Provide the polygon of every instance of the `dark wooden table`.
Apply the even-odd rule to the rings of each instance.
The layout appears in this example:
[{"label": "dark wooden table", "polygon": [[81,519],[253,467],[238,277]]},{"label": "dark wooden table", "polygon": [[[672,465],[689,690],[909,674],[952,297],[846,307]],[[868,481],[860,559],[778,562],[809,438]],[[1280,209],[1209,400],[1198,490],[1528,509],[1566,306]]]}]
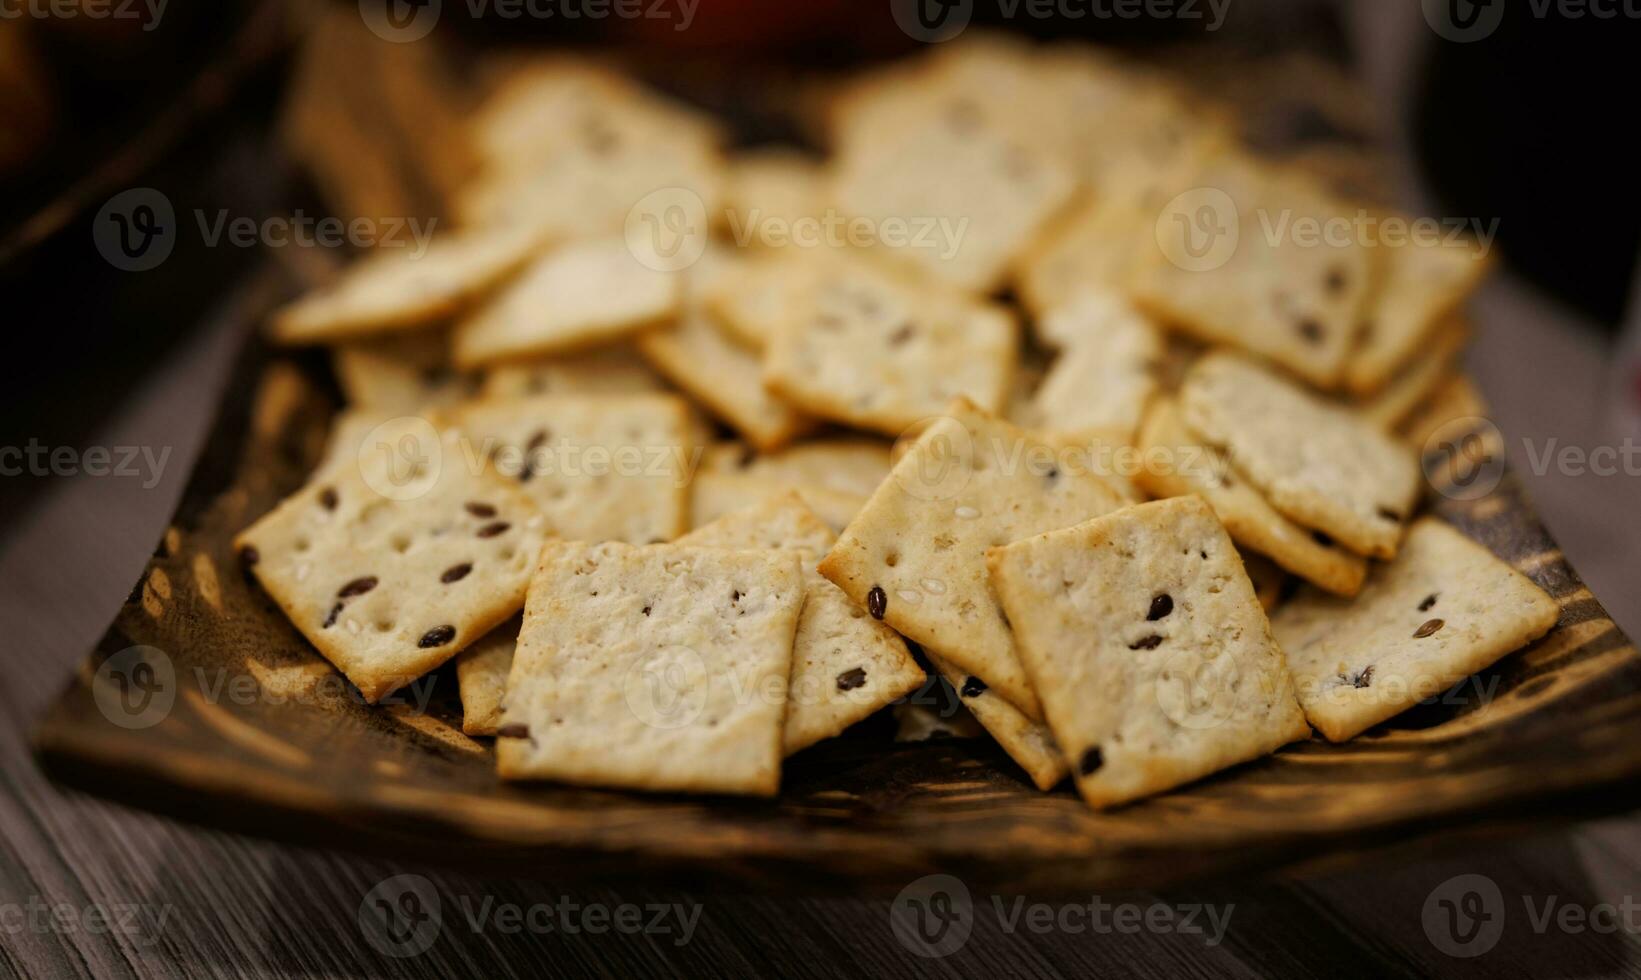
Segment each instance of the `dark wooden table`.
[{"label": "dark wooden table", "polygon": [[[29,754],[27,732],[119,606],[174,507],[238,337],[228,328],[211,331],[164,360],[89,445],[171,448],[156,483],[145,477],[49,477],[26,510],[11,513],[0,544],[0,618],[5,682],[0,688],[4,790],[0,798],[0,971],[24,977],[225,976],[488,976],[681,974],[819,976],[845,972],[887,976],[1233,975],[1503,975],[1579,977],[1641,975],[1641,909],[1625,908],[1641,890],[1641,822],[1626,818],[1386,857],[1373,863],[1145,893],[1094,895],[1050,902],[1010,895],[972,894],[972,932],[944,958],[922,958],[896,936],[889,897],[851,899],[599,887],[596,883],[475,877],[441,870],[436,862],[396,863],[269,843],[163,819],[58,788],[44,779]],[[439,916],[400,943],[360,918],[381,897],[401,901],[404,874],[437,897]],[[1488,951],[1471,959],[1449,955],[1463,939]],[[1194,929],[1212,928],[1211,913],[1227,926],[1217,940]],[[643,924],[636,932],[614,930],[606,922]]]}]

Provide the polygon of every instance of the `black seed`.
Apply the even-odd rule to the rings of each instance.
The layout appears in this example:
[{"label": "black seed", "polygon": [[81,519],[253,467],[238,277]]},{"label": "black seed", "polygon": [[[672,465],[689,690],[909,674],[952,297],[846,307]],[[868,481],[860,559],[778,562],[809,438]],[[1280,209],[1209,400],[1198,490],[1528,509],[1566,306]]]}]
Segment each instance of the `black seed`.
[{"label": "black seed", "polygon": [[318,498],[321,505],[328,511],[334,511],[338,503],[338,495],[336,490],[331,487],[326,487],[321,490]]},{"label": "black seed", "polygon": [[889,341],[890,345],[898,347],[904,344],[910,340],[914,333],[913,327],[909,324],[903,325],[890,336]]},{"label": "black seed", "polygon": [[485,525],[476,532],[479,538],[492,538],[505,532],[511,527],[510,523],[503,521],[498,521]]},{"label": "black seed", "polygon": [[1325,284],[1328,292],[1336,295],[1342,291],[1347,284],[1347,278],[1343,270],[1336,267],[1329,270]]},{"label": "black seed", "polygon": [[530,733],[528,725],[517,723],[502,726],[497,729],[497,737],[506,738],[528,738]]},{"label": "black seed", "polygon": [[461,580],[469,574],[473,567],[471,563],[460,563],[449,568],[442,573],[440,579],[443,584],[450,584]]},{"label": "black seed", "polygon": [[1313,344],[1320,344],[1324,337],[1323,328],[1315,320],[1305,319],[1298,324],[1298,329],[1302,338]]},{"label": "black seed", "polygon": [[1399,512],[1389,508],[1382,507],[1377,510],[1378,516],[1385,520],[1399,523],[1404,519]]},{"label": "black seed", "polygon": [[239,551],[239,560],[242,568],[248,569],[257,564],[260,560],[260,554],[257,548],[253,546],[247,546]]},{"label": "black seed", "polygon": [[1059,476],[1060,472],[1057,467],[1052,467],[1046,472],[1045,476],[1047,480],[1052,481],[1056,480]]},{"label": "black seed", "polygon": [[1099,770],[1103,765],[1103,753],[1099,747],[1094,747],[1085,751],[1081,758],[1079,766],[1080,773],[1085,776],[1090,775]]},{"label": "black seed", "polygon": [[738,603],[742,597],[742,593],[737,589],[732,591],[732,603]]},{"label": "black seed", "polygon": [[1326,548],[1334,547],[1335,541],[1328,535],[1320,531],[1312,531],[1313,540],[1319,545]]},{"label": "black seed", "polygon": [[339,598],[350,598],[370,592],[378,583],[378,579],[373,576],[364,576],[353,580],[344,585],[337,593]]},{"label": "black seed", "polygon": [[495,507],[489,504],[481,502],[469,502],[465,504],[465,508],[468,513],[479,518],[489,518],[495,516],[496,512]]},{"label": "black seed", "polygon": [[867,677],[865,669],[857,667],[838,674],[836,682],[839,691],[849,691],[862,687],[866,682]]},{"label": "black seed", "polygon": [[1146,650],[1155,649],[1161,645],[1163,638],[1159,635],[1153,634],[1142,639],[1128,646],[1130,650]]},{"label": "black seed", "polygon": [[1355,689],[1364,689],[1370,686],[1372,675],[1374,671],[1374,666],[1370,665],[1350,681]]},{"label": "black seed", "polygon": [[526,460],[521,467],[516,479],[521,483],[528,482],[534,476],[534,467],[530,461]]},{"label": "black seed", "polygon": [[977,697],[982,694],[988,689],[988,685],[978,677],[970,676],[965,681],[961,689],[961,695],[966,698],[972,698]]},{"label": "black seed", "polygon": [[647,617],[651,615],[652,611],[652,606],[647,605],[642,608],[642,614]]},{"label": "black seed", "polygon": [[1167,616],[1173,611],[1174,605],[1173,600],[1169,594],[1164,593],[1156,596],[1152,599],[1147,617],[1147,621],[1157,621]]},{"label": "black seed", "polygon": [[882,620],[885,614],[887,605],[887,596],[885,591],[879,586],[874,585],[867,594],[867,607],[869,612],[875,619]]},{"label": "black seed", "polygon": [[534,433],[528,441],[526,447],[527,451],[533,451],[545,444],[549,436],[548,430],[543,429]]},{"label": "black seed", "polygon": [[424,633],[418,642],[419,648],[430,648],[442,646],[452,641],[456,635],[456,628],[452,625],[442,625],[431,629]]},{"label": "black seed", "polygon": [[1432,608],[1437,603],[1437,594],[1431,594],[1424,599],[1418,607],[1418,611],[1425,612]]},{"label": "black seed", "polygon": [[1423,624],[1413,635],[1413,638],[1426,638],[1434,634],[1440,630],[1445,626],[1445,621],[1441,619],[1431,619]]},{"label": "black seed", "polygon": [[322,628],[328,628],[334,625],[340,613],[343,609],[343,603],[337,602],[332,607],[322,625]]}]

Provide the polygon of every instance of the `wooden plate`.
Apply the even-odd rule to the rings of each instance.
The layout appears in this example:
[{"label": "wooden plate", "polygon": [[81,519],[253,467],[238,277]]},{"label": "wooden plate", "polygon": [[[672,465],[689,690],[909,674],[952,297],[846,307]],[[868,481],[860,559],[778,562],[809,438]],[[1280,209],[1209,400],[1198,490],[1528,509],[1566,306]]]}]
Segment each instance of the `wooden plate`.
[{"label": "wooden plate", "polygon": [[1507,473],[1492,492],[1468,502],[1433,493],[1434,510],[1550,590],[1564,610],[1552,634],[1443,696],[1348,744],[1305,743],[1173,793],[1104,815],[1091,812],[1067,788],[1043,795],[987,740],[895,744],[883,724],[870,724],[791,759],[780,798],[766,803],[499,784],[488,744],[460,735],[453,674],[444,671],[397,704],[367,708],[244,575],[230,546],[233,535],[301,483],[317,458],[334,407],[321,366],[276,359],[254,340],[241,358],[214,431],[171,527],[127,603],[36,732],[38,757],[55,777],[76,786],[150,808],[281,837],[544,876],[723,878],[763,887],[895,889],[932,870],[959,873],[971,886],[1043,891],[1160,884],[1185,877],[1349,855],[1461,828],[1600,812],[1636,802],[1627,780],[1641,770],[1641,661],[1563,558]]}]

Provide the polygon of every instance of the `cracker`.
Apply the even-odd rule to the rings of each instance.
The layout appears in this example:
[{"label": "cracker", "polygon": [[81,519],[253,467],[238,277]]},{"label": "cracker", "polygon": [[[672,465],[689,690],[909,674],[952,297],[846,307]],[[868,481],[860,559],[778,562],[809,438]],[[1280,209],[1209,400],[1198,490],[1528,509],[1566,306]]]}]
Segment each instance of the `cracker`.
[{"label": "cracker", "polygon": [[1049,727],[1070,761],[1079,792],[1092,807],[1102,809],[1161,792],[1271,752],[1309,734],[1282,657],[1233,544],[1207,504],[1198,497],[1183,497],[1136,506],[1071,527],[990,550],[987,558],[993,584],[1012,622],[1020,652],[1040,696]]},{"label": "cracker", "polygon": [[983,680],[959,670],[937,657],[930,656],[930,663],[943,676],[960,698],[962,704],[1015,762],[1026,772],[1038,789],[1048,791],[1069,775],[1069,766],[1047,726],[1032,720],[1003,698],[990,691]]},{"label": "cracker", "polygon": [[1143,464],[1135,479],[1154,497],[1165,498],[1199,494],[1209,503],[1238,546],[1266,556],[1290,572],[1338,595],[1351,596],[1359,589],[1368,569],[1366,560],[1284,517],[1245,479],[1233,472],[1231,462],[1220,452],[1206,446],[1185,427],[1175,403],[1165,399],[1154,406],[1141,429],[1138,446]]},{"label": "cracker", "polygon": [[494,736],[500,724],[507,681],[522,621],[521,617],[514,617],[491,631],[459,654],[456,661],[457,678],[463,714],[462,731],[469,736]]},{"label": "cracker", "polygon": [[1373,270],[1370,250],[1352,233],[1338,233],[1337,220],[1350,210],[1307,176],[1272,168],[1230,153],[1209,160],[1184,188],[1195,192],[1171,199],[1154,220],[1155,236],[1134,276],[1133,299],[1154,316],[1208,342],[1234,345],[1266,357],[1315,385],[1330,388],[1338,383],[1353,345]]},{"label": "cracker", "polygon": [[1546,634],[1559,619],[1559,605],[1538,586],[1484,548],[1437,518],[1425,517],[1413,525],[1396,560],[1376,568],[1359,595],[1350,603],[1306,590],[1276,613],[1271,623],[1297,685],[1299,699],[1312,725],[1331,741],[1344,741],[1426,699],[1438,696],[1450,686]]},{"label": "cracker", "polygon": [[1473,241],[1451,242],[1444,236],[1442,242],[1410,242],[1382,246],[1378,287],[1363,311],[1357,346],[1344,373],[1347,387],[1359,397],[1374,393],[1392,380],[1399,368],[1426,356],[1426,341],[1480,283],[1492,263]]},{"label": "cracker", "polygon": [[[1441,447],[1431,445],[1431,440],[1448,424],[1460,419],[1485,419],[1489,413],[1489,408],[1484,398],[1466,374],[1448,376],[1402,423],[1398,431],[1404,443],[1423,455]],[[1501,453],[1505,450],[1501,444],[1488,447],[1491,452]]]},{"label": "cracker", "polygon": [[786,685],[791,666],[793,642],[805,593],[799,558],[791,552],[552,542],[545,547],[533,580],[511,674],[497,753],[499,774],[505,779],[552,779],[577,784],[650,790],[775,795],[779,786]]},{"label": "cracker", "polygon": [[1014,318],[1006,308],[929,288],[857,260],[838,260],[802,289],[791,320],[775,332],[765,353],[764,382],[774,393],[810,414],[896,437],[919,421],[939,414],[953,397],[965,397],[989,411],[1001,410],[1016,362],[1017,333]]},{"label": "cracker", "polygon": [[1240,357],[1215,353],[1197,363],[1181,388],[1180,405],[1184,423],[1209,445],[1227,452],[1237,472],[1247,477],[1277,510],[1299,524],[1321,531],[1357,553],[1382,558],[1393,557],[1407,519],[1417,501],[1421,481],[1418,463],[1411,452],[1367,421]]},{"label": "cracker", "polygon": [[820,161],[798,152],[777,149],[747,152],[730,159],[727,169],[727,186],[724,216],[731,239],[744,248],[777,248],[804,247],[810,243],[794,240],[794,233],[808,234],[809,223],[816,223],[828,206],[827,171]]},{"label": "cracker", "polygon": [[564,538],[595,542],[611,540],[639,544],[670,540],[687,529],[689,475],[692,469],[693,433],[688,407],[679,399],[668,395],[548,396],[534,398],[478,401],[464,406],[454,417],[466,436],[464,464],[490,468],[517,483]]},{"label": "cracker", "polygon": [[793,304],[801,300],[800,287],[823,269],[829,257],[804,252],[749,259],[739,263],[733,275],[720,276],[702,298],[718,325],[729,337],[750,350],[762,352],[766,347],[771,333],[792,317]]},{"label": "cracker", "polygon": [[340,345],[333,350],[332,363],[339,384],[350,405],[358,409],[392,412],[413,412],[425,406],[452,404],[468,396],[472,389],[471,379],[457,373],[450,367],[448,334],[441,330],[419,330]]},{"label": "cracker", "polygon": [[333,466],[238,536],[235,547],[255,557],[251,570],[298,630],[373,703],[442,664],[521,608],[532,563],[549,528],[529,499],[499,480],[462,465],[460,442],[449,432],[435,443],[419,441],[411,461],[360,454],[355,466]]},{"label": "cracker", "polygon": [[629,343],[619,343],[576,354],[544,357],[512,363],[499,364],[485,371],[479,395],[488,398],[505,398],[541,395],[630,394],[665,391],[665,383]]},{"label": "cracker", "polygon": [[577,242],[549,252],[521,273],[513,284],[456,326],[452,351],[458,367],[468,368],[544,354],[568,352],[631,336],[675,316],[679,302],[679,278],[672,273],[659,271],[641,263],[620,237]]},{"label": "cracker", "polygon": [[1145,318],[1109,294],[1090,293],[1042,318],[1041,332],[1058,338],[1064,347],[1033,396],[1031,412],[1041,429],[1069,435],[1094,435],[1122,443],[1131,441],[1148,403],[1157,388],[1156,368],[1164,353],[1161,333]]},{"label": "cracker", "polygon": [[772,477],[725,471],[701,470],[696,473],[691,485],[692,526],[699,527],[786,492],[797,492],[807,506],[832,530],[841,532],[866,503],[867,496],[815,485],[805,485]]},{"label": "cracker", "polygon": [[290,344],[324,343],[340,339],[431,325],[461,312],[518,271],[540,248],[540,235],[529,229],[501,228],[444,235],[433,239],[422,252],[412,248],[381,248],[344,270],[334,283],[313,291],[275,312],[271,318],[272,335],[279,342]]},{"label": "cracker", "polygon": [[890,469],[890,445],[884,441],[865,438],[835,437],[806,441],[772,453],[757,453],[738,443],[723,443],[709,448],[702,461],[706,470],[745,474],[791,485],[795,488],[820,487],[866,498],[887,477]]},{"label": "cracker", "polygon": [[1356,404],[1357,411],[1364,417],[1388,431],[1396,428],[1422,404],[1428,401],[1446,378],[1450,376],[1471,332],[1468,320],[1461,314],[1454,314],[1438,326],[1420,352],[1374,394]]},{"label": "cracker", "polygon": [[922,686],[926,677],[897,633],[873,618],[814,570],[813,565],[834,543],[837,535],[810,511],[796,493],[789,492],[701,527],[678,539],[679,545],[733,549],[777,549],[797,552],[803,560],[805,598],[793,643],[792,663],[783,733],[783,752],[788,755],[833,736]]},{"label": "cracker", "polygon": [[820,565],[820,572],[889,625],[960,670],[976,676],[1034,720],[1041,717],[1036,695],[1021,667],[1007,623],[989,588],[983,554],[990,547],[1073,524],[1118,508],[1123,503],[1102,479],[1086,471],[1063,466],[1057,449],[959,399],[923,432],[839,538],[838,544]]}]

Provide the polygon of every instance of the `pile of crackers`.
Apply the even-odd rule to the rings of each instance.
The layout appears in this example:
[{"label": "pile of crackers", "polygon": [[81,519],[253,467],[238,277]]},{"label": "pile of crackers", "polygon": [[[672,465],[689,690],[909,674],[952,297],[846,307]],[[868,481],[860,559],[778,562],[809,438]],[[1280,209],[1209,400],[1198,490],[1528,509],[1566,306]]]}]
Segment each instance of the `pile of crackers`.
[{"label": "pile of crackers", "polygon": [[[974,37],[848,83],[832,100],[826,157],[786,149],[728,150],[718,122],[595,64],[559,58],[520,68],[469,121],[471,148],[484,165],[459,201],[457,225],[416,256],[385,248],[274,315],[270,334],[286,345],[327,345],[349,404],[311,481],[240,535],[241,556],[295,627],[373,703],[455,658],[467,733],[495,737],[500,776],[648,790],[775,795],[784,757],[837,735],[937,678],[1042,790],[1071,778],[1089,805],[1105,808],[1166,790],[1311,737],[1348,740],[1548,632],[1560,610],[1538,586],[1421,508],[1418,445],[1436,421],[1481,410],[1454,366],[1467,332],[1459,308],[1487,267],[1473,243],[1312,242],[1268,232],[1273,218],[1345,221],[1365,211],[1311,175],[1257,158],[1236,143],[1232,121],[1185,97],[1173,80],[1092,50]],[[886,231],[945,228],[945,241]]]}]

